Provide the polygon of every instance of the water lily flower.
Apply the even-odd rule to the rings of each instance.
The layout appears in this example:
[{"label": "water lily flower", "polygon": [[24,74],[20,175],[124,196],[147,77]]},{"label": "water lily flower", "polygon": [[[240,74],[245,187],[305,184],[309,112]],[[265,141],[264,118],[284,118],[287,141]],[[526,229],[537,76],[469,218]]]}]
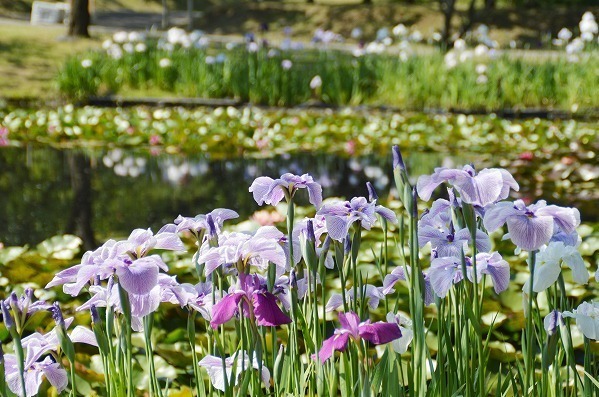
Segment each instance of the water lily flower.
[{"label": "water lily flower", "polygon": [[363,228],[370,230],[376,221],[376,213],[391,223],[397,223],[397,217],[393,211],[385,207],[376,204],[376,200],[370,202],[364,197],[355,197],[348,201],[337,201],[326,204],[325,203],[316,215],[324,216],[328,233],[331,238],[340,241],[346,238],[348,234],[350,226],[355,222],[359,222]]},{"label": "water lily flower", "polygon": [[412,322],[411,320],[399,313],[395,314],[391,312],[389,312],[386,317],[387,322],[392,324],[395,323],[397,324],[401,332],[401,337],[392,341],[391,343],[394,351],[400,354],[404,354],[407,350],[409,345],[413,339]]},{"label": "water lily flower", "polygon": [[210,323],[213,328],[225,323],[238,313],[240,303],[241,305],[241,310],[246,317],[251,318],[255,317],[257,325],[268,326],[275,326],[291,323],[291,319],[281,310],[277,304],[278,298],[272,293],[267,290],[265,285],[262,284],[260,278],[255,275],[245,275],[241,274],[240,278],[237,286],[232,286],[229,294],[223,297],[212,309],[212,318]]},{"label": "water lily flower", "polygon": [[[367,284],[358,289],[359,299],[368,300],[368,306],[372,309],[376,309],[378,306],[381,299],[384,299],[383,287],[376,287],[370,284]],[[343,296],[339,293],[333,293],[330,297],[324,309],[328,312],[335,310],[343,305]],[[354,289],[350,287],[345,294],[346,299],[348,304],[354,300]]]},{"label": "water lily flower", "polygon": [[[464,278],[461,259],[458,257],[442,257],[433,260],[428,274],[434,291],[440,298],[445,298],[452,285],[461,282]],[[480,253],[476,255],[477,280],[481,280],[482,276],[486,274],[490,276],[492,280],[495,292],[500,293],[507,289],[510,277],[510,270],[509,265],[498,252],[493,253]],[[469,257],[465,257],[467,277],[471,282],[473,279],[473,272],[472,259]]]},{"label": "water lily flower", "polygon": [[254,180],[249,189],[249,192],[252,192],[254,199],[259,205],[265,204],[276,205],[284,198],[290,200],[299,189],[308,189],[309,202],[319,209],[322,202],[322,189],[321,185],[314,181],[312,177],[308,174],[304,174],[300,176],[289,173],[285,173],[278,179],[273,179],[269,177],[259,177]]},{"label": "water lily flower", "polygon": [[417,182],[417,191],[420,198],[425,201],[429,200],[435,188],[444,182],[448,182],[455,187],[460,194],[462,200],[466,203],[482,207],[486,206],[508,197],[510,188],[518,192],[519,186],[512,176],[507,170],[495,168],[482,170],[477,174],[472,165],[467,165],[460,169],[450,169],[443,167],[435,168],[434,174],[420,176]]},{"label": "water lily flower", "polygon": [[599,340],[599,302],[583,302],[573,312],[567,311],[562,312],[563,317],[575,318],[577,327],[586,338],[593,340]]},{"label": "water lily flower", "polygon": [[8,354],[4,356],[5,358],[5,366],[6,382],[10,390],[16,395],[30,397],[37,395],[44,377],[56,388],[59,393],[65,390],[68,384],[68,378],[66,370],[58,363],[54,362],[51,357],[47,357],[41,362],[26,360],[24,369],[25,393],[23,392],[20,377],[19,364],[16,356],[12,354]]},{"label": "water lily flower", "polygon": [[335,350],[343,352],[346,348],[350,339],[357,341],[364,339],[374,344],[385,344],[401,337],[401,332],[399,326],[395,323],[389,323],[379,322],[370,324],[370,320],[360,322],[359,316],[353,312],[339,313],[339,320],[341,327],[335,330],[334,335],[324,341],[318,355],[318,357],[322,363],[328,360],[333,354]]},{"label": "water lily flower", "polygon": [[536,250],[550,241],[557,227],[565,233],[572,233],[580,223],[580,212],[574,208],[559,207],[554,205],[547,205],[543,199],[534,204],[527,207],[521,199],[514,202],[500,202],[486,211],[483,222],[486,229],[491,233],[506,223],[510,238],[519,248],[531,251]]},{"label": "water lily flower", "polygon": [[[545,290],[555,283],[558,279],[561,272],[561,262],[565,263],[572,271],[572,276],[575,281],[580,284],[586,284],[589,279],[589,273],[579,252],[575,247],[567,245],[560,241],[558,242],[550,242],[548,245],[541,248],[536,258],[535,265],[533,287],[533,292],[540,292]],[[523,286],[524,291],[530,291],[530,279]]]},{"label": "water lily flower", "polygon": [[[229,388],[233,386],[237,383],[239,376],[243,370],[253,369],[261,371],[261,380],[267,387],[270,383],[270,373],[266,365],[260,365],[255,355],[252,361],[246,351],[239,351],[234,356],[228,357],[224,360],[225,364],[223,369],[223,362],[222,358],[210,355],[205,356],[198,364],[206,369],[209,375],[212,386],[221,391],[225,392],[225,372]],[[235,376],[232,375],[235,368]]]}]

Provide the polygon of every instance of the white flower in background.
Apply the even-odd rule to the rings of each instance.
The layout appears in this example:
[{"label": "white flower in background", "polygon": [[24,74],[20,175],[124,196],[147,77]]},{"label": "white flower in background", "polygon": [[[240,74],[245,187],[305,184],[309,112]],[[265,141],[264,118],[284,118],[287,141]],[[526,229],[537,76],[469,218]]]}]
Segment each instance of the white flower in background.
[{"label": "white flower in background", "polygon": [[[194,46],[197,48],[206,48],[210,43],[209,37],[203,36],[196,42]],[[236,44],[233,45],[236,46]]]},{"label": "white flower in background", "polygon": [[[539,251],[536,258],[533,287],[533,292],[541,292],[547,289],[557,281],[561,272],[561,268],[562,262],[568,266],[572,271],[572,277],[574,281],[580,284],[587,284],[589,279],[589,274],[580,253],[576,247],[564,244],[562,241],[555,241],[550,243]],[[523,291],[530,291],[530,280],[528,280],[523,287]]]},{"label": "white flower in background", "polygon": [[211,56],[206,56],[205,61],[205,62],[207,65],[211,65],[215,64],[216,60],[215,57]]},{"label": "white flower in background", "polygon": [[576,309],[572,312],[566,311],[562,313],[564,317],[575,318],[577,327],[586,338],[594,340],[599,340],[599,302],[587,303],[589,302],[584,302]]},{"label": "white flower in background", "polygon": [[354,39],[359,39],[361,38],[363,34],[362,29],[361,29],[358,27],[354,28],[353,28],[351,32],[351,37]]},{"label": "white flower in background", "polygon": [[401,24],[396,25],[392,30],[393,35],[397,37],[402,37],[407,36],[409,32],[408,28],[404,25],[400,23]]},{"label": "white flower in background", "polygon": [[285,70],[289,70],[292,66],[293,65],[292,61],[288,59],[284,59],[281,63],[282,68]]},{"label": "white flower in background", "polygon": [[179,28],[173,27],[167,31],[166,38],[169,43],[174,44],[182,44],[185,40],[187,35],[186,34],[184,30]]},{"label": "white flower in background", "polygon": [[410,40],[414,42],[421,42],[423,39],[422,33],[420,31],[416,30],[410,35]]},{"label": "white flower in background", "polygon": [[128,42],[123,44],[123,50],[128,53],[133,53],[134,51],[134,47],[133,43]]},{"label": "white flower in background", "polygon": [[584,43],[581,38],[576,37],[578,38],[573,39],[566,47],[566,52],[569,54],[576,54],[581,52],[584,48]]},{"label": "white flower in background", "polygon": [[225,62],[226,60],[226,55],[223,53],[218,53],[215,59],[216,63],[221,64]]},{"label": "white flower in background", "polygon": [[123,54],[123,52],[120,46],[116,44],[114,44],[107,50],[107,54],[112,58],[117,60],[122,58]]},{"label": "white flower in background", "polygon": [[447,69],[451,69],[457,66],[458,65],[458,61],[459,59],[457,53],[453,51],[448,51],[450,52],[447,52],[444,58],[444,62]]},{"label": "white flower in background", "polygon": [[386,46],[390,46],[391,45],[393,41],[391,37],[386,37],[382,40],[382,44]]},{"label": "white flower in background", "polygon": [[385,48],[384,44],[375,41],[368,44],[365,49],[365,52],[371,54],[379,54],[384,52]]},{"label": "white flower in background", "polygon": [[475,70],[477,74],[482,75],[480,74],[485,74],[487,70],[487,66],[484,64],[478,64],[477,66],[476,64]]},{"label": "white flower in background", "polygon": [[391,342],[394,350],[396,352],[399,354],[403,354],[407,351],[408,347],[411,342],[413,338],[412,323],[408,318],[400,314],[394,314],[391,312],[389,312],[386,317],[386,321],[391,324],[395,323],[399,326],[401,333],[401,337]]},{"label": "white flower in background", "polygon": [[113,41],[116,43],[123,43],[127,41],[128,39],[128,33],[125,31],[120,31],[113,34]]},{"label": "white flower in background", "polygon": [[453,47],[455,51],[461,52],[465,50],[466,50],[467,46],[466,42],[462,38],[455,40],[454,45]]},{"label": "white flower in background", "polygon": [[482,85],[482,84],[486,84],[488,82],[488,78],[485,74],[481,74],[477,77],[476,82],[476,83]]},{"label": "white flower in background", "polygon": [[365,54],[365,50],[363,48],[357,47],[352,51],[352,55],[357,58],[358,58],[364,55]]},{"label": "white flower in background", "polygon": [[439,32],[438,31],[434,31],[432,35],[432,40],[435,42],[440,42],[442,39],[442,34]]},{"label": "white flower in background", "polygon": [[594,15],[588,11],[584,13],[579,25],[581,36],[581,38],[584,33],[594,35],[599,33],[599,27],[596,21]]},{"label": "white flower in background", "polygon": [[279,51],[275,49],[271,48],[267,53],[267,57],[272,58],[273,58],[279,55]]},{"label": "white flower in background", "polygon": [[106,40],[104,40],[102,44],[102,47],[104,50],[108,50],[113,44],[112,40],[108,39]]},{"label": "white flower in background", "polygon": [[311,80],[309,85],[312,90],[315,90],[321,87],[322,85],[322,80],[320,76],[319,75],[315,75]]},{"label": "white flower in background", "polygon": [[172,63],[170,59],[168,58],[161,58],[159,62],[159,66],[162,68],[166,68],[171,66]]},{"label": "white flower in background", "polygon": [[189,38],[192,42],[196,42],[206,34],[203,31],[199,30],[195,30],[189,34]]},{"label": "white flower in background", "polygon": [[141,53],[141,52],[145,52],[147,49],[147,47],[145,43],[137,43],[135,46],[135,51]]},{"label": "white flower in background", "polygon": [[587,42],[589,42],[593,41],[594,37],[594,34],[590,32],[584,32],[583,34],[582,32],[580,37],[583,41]]},{"label": "white flower in background", "polygon": [[250,42],[247,46],[248,53],[249,52],[254,53],[258,51],[259,47],[257,43],[255,42]]},{"label": "white flower in background", "polygon": [[476,46],[474,50],[474,56],[477,58],[487,58],[489,55],[489,49],[486,45],[482,44],[480,44]]},{"label": "white flower in background", "polygon": [[233,42],[228,42],[227,44],[226,42],[225,48],[230,51],[237,47],[237,43]]},{"label": "white flower in background", "polygon": [[465,50],[459,54],[459,61],[462,63],[466,62],[473,59],[474,55],[474,52],[471,50]]},{"label": "white flower in background", "polygon": [[557,35],[558,39],[566,42],[570,40],[572,38],[573,34],[570,30],[564,27],[559,31]]},{"label": "white flower in background", "polygon": [[81,62],[81,66],[84,68],[88,68],[92,66],[92,61],[89,59],[83,59]]},{"label": "white flower in background", "polygon": [[146,37],[143,33],[135,31],[133,31],[128,33],[128,41],[133,43],[145,41]]}]

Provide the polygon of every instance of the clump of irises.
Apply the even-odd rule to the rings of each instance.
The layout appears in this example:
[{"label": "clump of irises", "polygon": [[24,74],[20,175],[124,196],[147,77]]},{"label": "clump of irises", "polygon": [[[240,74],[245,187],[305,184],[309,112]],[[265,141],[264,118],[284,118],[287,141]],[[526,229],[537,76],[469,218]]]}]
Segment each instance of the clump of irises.
[{"label": "clump of irises", "polygon": [[[266,225],[250,231],[231,231],[224,223],[238,217],[235,211],[221,208],[193,217],[180,216],[157,232],[136,228],[125,241],[108,240],[100,247],[84,254],[80,263],[57,274],[45,288],[61,286],[64,293],[85,300],[76,310],[90,313],[91,327],[71,327],[74,318],[65,318],[59,305],[35,300],[33,289],[0,301],[3,323],[11,337],[13,354],[4,354],[0,345],[0,395],[35,396],[45,379],[62,395],[78,396],[76,343],[97,347],[104,377],[96,393],[108,396],[135,396],[141,386],[152,396],[167,396],[174,379],[158,375],[154,323],[160,305],[177,305],[187,316],[188,371],[194,396],[296,395],[486,396],[491,395],[561,396],[598,395],[597,369],[591,344],[599,339],[599,302],[582,302],[576,309],[565,288],[564,265],[570,269],[573,282],[587,284],[591,276],[578,250],[580,215],[577,209],[508,199],[520,187],[508,171],[494,168],[477,171],[472,164],[459,169],[440,168],[412,183],[398,147],[393,148],[393,169],[400,212],[381,205],[373,185],[366,184],[366,195],[345,200],[323,199],[321,186],[309,174],[257,178],[248,189],[258,204],[286,208],[286,229]],[[490,368],[490,343],[499,333],[493,324],[483,325],[484,303],[511,287],[512,267],[495,248],[494,235],[512,242],[518,259],[526,262],[530,273],[522,291],[524,314],[520,355],[511,366]],[[196,251],[190,264],[198,282],[182,284],[171,274],[168,258],[187,249],[181,236],[194,240]],[[40,311],[51,311],[56,326],[45,334],[27,331],[28,321]],[[584,338],[584,358],[581,366],[575,353],[570,318]],[[305,191],[313,216],[296,220],[296,201]],[[375,227],[382,230],[382,245],[368,247],[361,238]],[[146,383],[137,382],[140,358],[145,356]],[[364,261],[363,248],[371,248],[376,271]],[[540,308],[539,299],[547,300],[549,311]],[[425,206],[437,191],[440,198]],[[330,289],[338,280],[340,288]]]}]

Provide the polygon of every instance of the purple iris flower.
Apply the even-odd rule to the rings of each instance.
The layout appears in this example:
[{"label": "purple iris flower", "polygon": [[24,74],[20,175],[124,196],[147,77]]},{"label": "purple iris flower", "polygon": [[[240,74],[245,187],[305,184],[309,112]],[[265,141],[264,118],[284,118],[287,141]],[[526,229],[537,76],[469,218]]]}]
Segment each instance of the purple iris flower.
[{"label": "purple iris flower", "polygon": [[559,326],[564,324],[562,313],[557,310],[552,310],[544,319],[544,328],[548,335],[553,335],[557,330]]},{"label": "purple iris flower", "polygon": [[[462,269],[461,259],[457,257],[444,257],[434,259],[429,270],[429,275],[434,292],[441,298],[445,298],[452,285],[458,283],[464,279],[464,275]],[[510,270],[509,265],[498,252],[492,253],[480,253],[476,255],[477,279],[480,280],[483,275],[489,275],[492,280],[495,292],[499,293],[507,289],[510,278]],[[467,277],[471,282],[473,279],[473,272],[472,261],[470,257],[465,257]]]},{"label": "purple iris flower", "polygon": [[[381,299],[384,299],[383,287],[375,287],[374,285],[366,284],[362,288],[358,288],[358,294],[360,299],[368,300],[368,306],[372,309],[376,309],[378,306]],[[335,310],[343,305],[343,296],[339,293],[333,293],[326,304],[325,309],[328,312]],[[354,289],[350,287],[345,294],[348,305],[354,299]]]},{"label": "purple iris flower", "polygon": [[376,213],[392,223],[397,223],[397,219],[395,213],[391,210],[385,207],[377,205],[375,200],[370,202],[364,197],[355,197],[348,201],[340,201],[324,204],[317,214],[318,215],[324,216],[328,233],[331,238],[335,240],[342,241],[348,234],[350,226],[355,222],[359,222],[363,228],[370,230],[376,221]]},{"label": "purple iris flower", "polygon": [[[239,217],[238,213],[230,209],[218,208],[207,214],[200,214],[192,218],[179,215],[174,221],[176,227],[176,231],[179,232],[187,230],[194,234],[197,238],[199,236],[202,230],[207,230],[212,238],[221,231],[224,221],[237,218]],[[212,219],[212,223],[214,226],[214,230],[211,230],[212,228],[208,219]]]},{"label": "purple iris flower", "polygon": [[222,233],[219,237],[218,247],[211,247],[207,244],[202,245],[197,261],[201,264],[205,264],[205,273],[207,277],[217,268],[224,265],[240,266],[245,268],[251,265],[263,270],[268,268],[270,262],[274,263],[283,273],[287,268],[287,256],[283,247],[282,243],[286,243],[286,239],[283,233],[271,225],[260,228],[254,235],[243,233]]},{"label": "purple iris flower", "polygon": [[28,287],[20,297],[13,291],[4,302],[7,315],[10,316],[9,309],[13,310],[15,324],[20,332],[25,326],[30,317],[37,312],[48,309],[52,306],[44,301],[33,301],[34,297],[34,290]]},{"label": "purple iris flower", "polygon": [[128,293],[138,295],[148,294],[156,285],[160,268],[168,272],[168,267],[159,255],[148,255],[151,250],[159,249],[180,251],[186,249],[177,234],[175,224],[165,225],[155,236],[150,230],[138,229],[134,230],[127,240],[121,241],[110,240],[94,251],[88,251],[83,255],[81,264],[58,273],[45,288],[64,284],[63,291],[75,297],[79,294],[82,288],[99,280],[105,280],[115,273],[119,278],[119,282]]},{"label": "purple iris flower", "polygon": [[212,319],[210,323],[213,328],[217,328],[218,326],[227,322],[238,312],[240,303],[243,314],[250,319],[255,317],[257,325],[268,326],[276,326],[291,323],[291,319],[285,314],[282,311],[277,304],[277,297],[266,289],[266,286],[262,284],[260,278],[255,275],[245,275],[241,274],[237,287],[232,287],[229,294],[223,297],[212,309]]},{"label": "purple iris flower", "polygon": [[323,363],[331,357],[335,351],[344,351],[348,344],[350,338],[357,342],[362,339],[367,340],[374,344],[385,344],[401,337],[401,332],[399,326],[395,323],[389,323],[379,322],[370,324],[370,320],[360,322],[359,316],[352,311],[347,313],[339,313],[339,320],[341,327],[334,331],[334,335],[324,341],[318,355],[319,359]]},{"label": "purple iris flower", "polygon": [[574,208],[559,207],[554,205],[547,205],[543,199],[527,207],[521,199],[514,202],[500,202],[486,211],[484,218],[484,226],[490,233],[507,223],[510,238],[519,248],[530,251],[536,250],[549,242],[557,228],[567,234],[573,233],[580,222],[580,212]]},{"label": "purple iris flower", "polygon": [[443,167],[436,168],[432,175],[424,175],[420,177],[417,182],[417,189],[419,197],[424,201],[428,201],[436,187],[444,182],[448,182],[455,187],[460,194],[462,200],[466,203],[482,207],[486,206],[508,197],[510,188],[518,192],[519,186],[512,176],[507,170],[495,168],[482,170],[477,174],[474,168],[470,165],[466,165],[461,169],[450,169]]},{"label": "purple iris flower", "polygon": [[44,377],[56,388],[59,393],[66,389],[68,382],[68,378],[66,370],[59,364],[53,361],[51,357],[47,357],[41,362],[26,360],[24,369],[25,393],[23,392],[20,377],[19,364],[16,356],[11,354],[5,355],[5,366],[6,382],[10,390],[16,395],[30,397],[37,395]]},{"label": "purple iris flower", "polygon": [[[448,206],[444,212],[439,210],[440,205],[434,203],[430,212],[424,215],[419,222],[418,232],[420,248],[430,243],[432,248],[438,257],[453,256],[459,256],[462,251],[467,253],[471,238],[471,234],[468,228],[463,228],[458,230],[454,230]],[[476,245],[477,251],[482,252],[489,251],[491,246],[489,235],[477,229],[476,234]],[[442,206],[447,201],[442,199]]]},{"label": "purple iris flower", "polygon": [[[390,274],[386,275],[383,281],[383,287],[382,294],[387,295],[394,292],[393,286],[399,281],[406,281],[407,279],[405,274],[405,270],[403,266],[398,266],[394,268]],[[426,273],[423,272],[425,294],[424,301],[425,305],[427,306],[434,303],[435,297],[430,280],[430,276]],[[408,273],[411,271],[411,267],[407,267]]]},{"label": "purple iris flower", "polygon": [[319,209],[322,202],[322,189],[321,185],[314,181],[312,177],[308,174],[304,174],[300,176],[289,173],[285,173],[278,179],[273,180],[271,177],[260,177],[254,180],[248,191],[253,193],[254,200],[260,205],[264,204],[277,205],[284,197],[288,200],[294,196],[298,189],[308,189],[309,202]]}]

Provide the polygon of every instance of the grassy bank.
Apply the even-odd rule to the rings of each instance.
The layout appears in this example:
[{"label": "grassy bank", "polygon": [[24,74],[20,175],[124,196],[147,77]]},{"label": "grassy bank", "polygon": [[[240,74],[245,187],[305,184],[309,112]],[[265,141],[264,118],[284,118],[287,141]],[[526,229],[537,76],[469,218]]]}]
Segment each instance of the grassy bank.
[{"label": "grassy bank", "polygon": [[[85,53],[69,58],[59,76],[59,90],[69,98],[85,98],[98,95],[153,92],[160,91],[174,95],[209,98],[233,98],[252,103],[274,106],[293,106],[308,102],[322,102],[335,105],[386,105],[415,110],[434,108],[447,109],[478,109],[490,111],[507,108],[550,108],[582,111],[599,107],[594,53],[582,56],[579,63],[561,59],[543,61],[476,56],[451,68],[446,65],[442,54],[401,56],[385,54],[364,54],[360,56],[345,52],[326,50],[285,51],[261,49],[254,51],[241,46],[231,49],[182,47],[178,45],[169,47],[170,43],[148,41],[144,43],[126,43],[121,46],[115,44],[107,51]],[[314,79],[317,75],[321,79],[320,87]]]}]

